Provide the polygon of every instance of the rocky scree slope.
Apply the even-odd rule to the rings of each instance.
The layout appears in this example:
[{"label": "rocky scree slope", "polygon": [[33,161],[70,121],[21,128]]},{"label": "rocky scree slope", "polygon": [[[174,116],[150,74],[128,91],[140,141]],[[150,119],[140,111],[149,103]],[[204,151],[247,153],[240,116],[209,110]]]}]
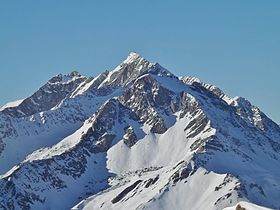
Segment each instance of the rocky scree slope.
[{"label": "rocky scree slope", "polygon": [[86,78],[75,72],[68,75],[57,75],[33,95],[17,106],[3,109],[0,113],[0,167],[2,175],[0,177],[0,208],[5,209],[170,209],[222,209],[244,203],[252,203],[274,209],[280,208],[279,198],[280,194],[280,128],[255,106],[242,97],[230,98],[218,88],[191,77],[177,77],[157,63],[151,63],[136,53],[132,53],[112,71],[106,71],[95,77]]}]

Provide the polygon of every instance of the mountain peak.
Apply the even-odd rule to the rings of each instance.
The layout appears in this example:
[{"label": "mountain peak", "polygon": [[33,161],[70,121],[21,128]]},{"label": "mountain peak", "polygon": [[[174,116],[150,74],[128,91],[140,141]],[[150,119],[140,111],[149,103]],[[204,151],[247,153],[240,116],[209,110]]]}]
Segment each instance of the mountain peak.
[{"label": "mountain peak", "polygon": [[143,59],[144,59],[141,55],[135,52],[130,52],[128,56],[124,61],[123,63],[132,63],[138,60]]},{"label": "mountain peak", "polygon": [[108,85],[108,84],[117,86],[120,85],[124,86],[143,74],[148,73],[150,73],[156,75],[166,76],[170,77],[171,76],[173,77],[174,75],[158,63],[153,63],[149,61],[137,53],[135,52],[130,52],[127,58],[119,65],[114,69],[110,71],[107,77],[99,86],[99,87],[103,87],[104,85]]},{"label": "mountain peak", "polygon": [[[277,196],[280,191],[279,179],[280,157],[280,128],[255,106],[243,98],[228,98],[219,88],[191,77],[178,78],[158,63],[151,63],[136,53],[130,53],[126,59],[112,71],[106,71],[95,77],[86,78],[77,72],[57,76],[17,106],[7,108],[0,112],[0,209],[69,209],[79,202],[73,209],[148,209],[155,210],[161,208],[182,210],[190,207],[200,210],[209,209],[213,210],[232,209],[239,201],[246,200],[280,210],[280,202]],[[242,207],[248,209],[245,203],[241,203]]]},{"label": "mountain peak", "polygon": [[80,73],[76,71],[72,71],[71,73],[67,74],[59,74],[55,76],[48,80],[48,82],[32,95],[23,100],[16,103],[12,103],[12,107],[9,103],[8,107],[1,108],[4,112],[14,117],[21,118],[19,117],[30,116],[36,113],[49,110],[55,106],[59,103],[75,90],[81,83],[87,79],[86,77],[80,75]]},{"label": "mountain peak", "polygon": [[68,75],[73,78],[74,77],[81,77],[81,74],[77,71],[75,70],[73,71]]},{"label": "mountain peak", "polygon": [[63,84],[68,83],[75,80],[79,78],[80,78],[84,77],[77,71],[72,71],[72,72],[66,75],[67,74],[63,75],[65,74],[59,74],[51,78],[48,82],[52,84],[56,84],[59,83]]},{"label": "mountain peak", "polygon": [[114,69],[110,71],[108,75],[104,80],[99,86],[99,87],[103,87],[105,85],[125,85],[132,81],[142,74],[150,69],[153,65],[153,64],[141,56],[137,53],[133,52],[130,52],[126,59]]}]

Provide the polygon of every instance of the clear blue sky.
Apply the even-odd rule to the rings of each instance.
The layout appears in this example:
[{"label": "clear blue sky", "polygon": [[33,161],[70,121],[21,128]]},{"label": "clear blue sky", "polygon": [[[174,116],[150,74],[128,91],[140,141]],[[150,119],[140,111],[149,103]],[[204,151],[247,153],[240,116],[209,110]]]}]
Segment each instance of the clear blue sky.
[{"label": "clear blue sky", "polygon": [[176,1],[144,0],[140,1],[76,0],[16,0],[1,0],[0,5],[0,69],[1,73],[0,86],[0,105],[12,100],[26,97],[35,91],[51,77],[59,73],[67,73],[75,69],[86,75],[94,76],[106,69],[112,69],[125,58],[130,51],[135,51],[152,61],[157,61],[177,75],[191,75],[218,86],[231,96],[244,96],[258,106],[275,121],[280,122],[280,27],[280,0],[180,0]]}]

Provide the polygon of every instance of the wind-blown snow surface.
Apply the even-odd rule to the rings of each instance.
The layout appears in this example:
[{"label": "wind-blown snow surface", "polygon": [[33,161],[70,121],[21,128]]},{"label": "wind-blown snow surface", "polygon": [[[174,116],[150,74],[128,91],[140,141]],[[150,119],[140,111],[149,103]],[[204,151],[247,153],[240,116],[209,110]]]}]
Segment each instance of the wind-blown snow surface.
[{"label": "wind-blown snow surface", "polygon": [[238,205],[242,208],[245,208],[247,210],[270,210],[267,208],[256,205],[246,202],[241,202],[232,207],[228,207],[223,210],[236,210]]},{"label": "wind-blown snow surface", "polygon": [[[177,77],[157,63],[151,63],[135,53],[131,53],[126,60],[111,71],[106,71],[96,77],[85,78],[75,71],[68,75],[59,75],[53,78],[33,95],[17,106],[4,109],[0,114],[0,202],[1,209],[88,209],[220,209],[231,209],[239,203],[241,207],[265,209],[254,204],[276,209],[280,207],[280,128],[255,106],[245,99],[240,97],[230,98],[218,88],[190,77]],[[44,103],[51,100],[50,104]]]},{"label": "wind-blown snow surface", "polygon": [[15,107],[19,105],[23,102],[24,99],[19,99],[21,100],[17,100],[15,101],[9,102],[0,108],[0,112],[1,111],[7,108],[11,107]]}]

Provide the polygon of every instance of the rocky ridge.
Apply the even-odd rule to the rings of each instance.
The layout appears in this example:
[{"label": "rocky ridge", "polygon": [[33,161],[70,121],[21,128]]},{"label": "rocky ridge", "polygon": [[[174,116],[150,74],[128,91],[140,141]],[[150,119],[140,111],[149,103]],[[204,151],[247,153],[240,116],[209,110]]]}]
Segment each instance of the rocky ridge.
[{"label": "rocky ridge", "polygon": [[[178,78],[157,63],[151,63],[136,53],[131,53],[124,62],[111,71],[105,71],[96,77],[86,78],[75,72],[65,76],[59,75],[53,78],[36,93],[16,107],[3,109],[0,114],[1,147],[0,160],[3,164],[0,179],[0,208],[7,209],[78,209],[185,209],[188,205],[195,209],[222,209],[236,204],[241,201],[247,201],[272,208],[280,208],[278,197],[280,190],[279,168],[280,150],[280,128],[254,105],[242,98],[230,98],[215,86],[209,85],[190,77]],[[20,145],[18,149],[18,158],[13,158],[8,151],[16,144]],[[22,146],[27,143],[33,144],[36,138],[42,139],[35,146],[26,148]],[[50,100],[50,104],[45,104],[45,100]]]}]

